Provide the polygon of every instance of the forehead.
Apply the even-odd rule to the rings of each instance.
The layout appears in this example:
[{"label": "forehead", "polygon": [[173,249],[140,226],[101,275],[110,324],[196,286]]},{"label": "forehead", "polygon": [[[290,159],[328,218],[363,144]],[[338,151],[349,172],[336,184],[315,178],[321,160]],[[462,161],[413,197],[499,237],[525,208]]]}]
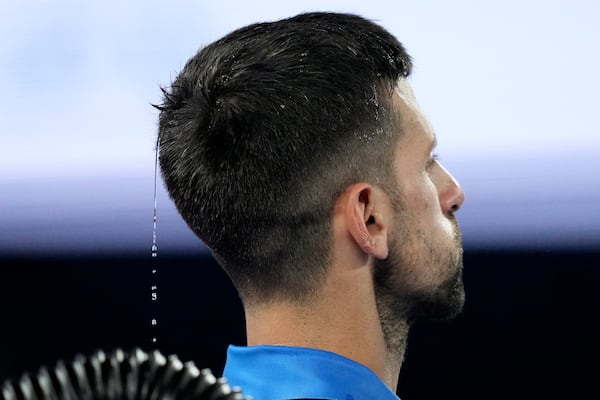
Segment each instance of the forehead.
[{"label": "forehead", "polygon": [[416,99],[412,87],[406,78],[399,78],[396,84],[395,90],[395,94],[408,103],[412,103],[416,105]]},{"label": "forehead", "polygon": [[428,119],[421,109],[416,99],[413,89],[406,78],[400,78],[397,82],[394,92],[392,102],[401,123],[402,135],[407,138],[418,139],[431,142],[435,142],[436,138],[432,127]]}]

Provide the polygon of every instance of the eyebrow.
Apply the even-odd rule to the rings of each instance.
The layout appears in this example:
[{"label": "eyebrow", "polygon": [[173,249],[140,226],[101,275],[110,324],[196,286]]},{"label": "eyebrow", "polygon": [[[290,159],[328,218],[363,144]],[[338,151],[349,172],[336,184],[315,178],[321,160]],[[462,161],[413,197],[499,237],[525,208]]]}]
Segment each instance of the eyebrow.
[{"label": "eyebrow", "polygon": [[430,144],[430,150],[432,151],[437,147],[438,143],[437,137],[435,133],[433,133],[433,139],[431,143]]}]

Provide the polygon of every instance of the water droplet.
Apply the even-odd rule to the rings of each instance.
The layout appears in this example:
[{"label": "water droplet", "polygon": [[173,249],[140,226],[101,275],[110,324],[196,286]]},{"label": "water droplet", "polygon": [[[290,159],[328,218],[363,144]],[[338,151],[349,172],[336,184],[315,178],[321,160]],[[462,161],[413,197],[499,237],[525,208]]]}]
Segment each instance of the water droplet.
[{"label": "water droplet", "polygon": [[280,104],[280,107],[283,109],[285,109],[285,105],[284,104]]},{"label": "water droplet", "polygon": [[[156,279],[158,269],[157,262],[158,253],[157,240],[157,196],[159,157],[160,137],[157,137],[155,152],[154,179],[153,208],[153,217],[152,240],[151,252],[152,264],[152,270],[151,270],[153,279]],[[156,312],[155,308],[158,298],[158,283],[154,281],[151,284],[151,299],[153,307],[152,313]],[[153,314],[151,321],[151,326],[157,326],[157,319]],[[157,343],[157,338],[152,332],[152,343]]]}]

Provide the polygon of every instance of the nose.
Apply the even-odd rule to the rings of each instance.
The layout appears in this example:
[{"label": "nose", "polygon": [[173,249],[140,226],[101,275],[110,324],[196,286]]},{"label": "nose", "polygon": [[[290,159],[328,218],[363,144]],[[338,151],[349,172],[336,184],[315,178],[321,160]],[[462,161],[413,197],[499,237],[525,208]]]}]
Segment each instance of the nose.
[{"label": "nose", "polygon": [[457,181],[444,167],[440,165],[441,171],[442,172],[438,186],[438,190],[440,201],[440,205],[444,214],[453,214],[461,208],[465,200],[465,195],[460,185]]}]

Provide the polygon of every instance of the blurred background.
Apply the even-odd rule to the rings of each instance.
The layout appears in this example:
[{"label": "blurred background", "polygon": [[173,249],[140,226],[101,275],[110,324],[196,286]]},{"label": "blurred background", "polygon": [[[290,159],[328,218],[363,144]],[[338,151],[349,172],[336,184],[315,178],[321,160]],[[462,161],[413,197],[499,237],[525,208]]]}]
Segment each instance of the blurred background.
[{"label": "blurred background", "polygon": [[0,3],[0,114],[0,380],[15,378],[42,365],[99,349],[158,348],[221,374],[227,343],[244,343],[244,322],[240,304],[227,278],[178,215],[159,180],[157,194],[157,257],[152,259],[154,170],[157,112],[150,104],[160,103],[160,86],[168,84],[197,50],[240,26],[318,10],[356,13],[376,21],[396,35],[414,58],[415,68],[411,79],[417,98],[437,133],[441,160],[463,186],[467,200],[459,215],[464,237],[467,301],[464,313],[455,320],[415,325],[397,393],[404,399],[453,398],[546,398],[597,390],[598,330],[600,230],[600,142],[597,120],[600,88],[600,5],[592,0],[556,1],[336,1],[330,0],[229,2],[136,0],[127,1],[21,0]]}]

